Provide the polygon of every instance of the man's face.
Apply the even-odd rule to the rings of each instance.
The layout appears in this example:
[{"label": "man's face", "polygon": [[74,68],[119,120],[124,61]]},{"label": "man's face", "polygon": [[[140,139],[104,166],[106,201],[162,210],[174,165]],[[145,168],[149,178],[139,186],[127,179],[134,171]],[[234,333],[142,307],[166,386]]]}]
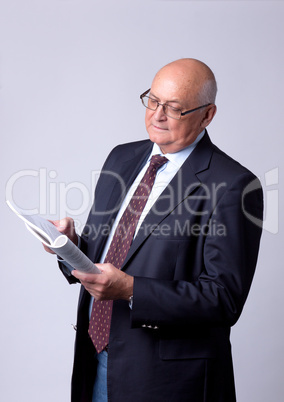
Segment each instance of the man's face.
[{"label": "man's face", "polygon": [[[207,110],[202,109],[181,117],[179,121],[167,116],[163,113],[163,109],[160,105],[155,112],[146,108],[145,124],[151,141],[159,145],[163,153],[175,153],[190,145],[208,124],[204,125],[204,118]],[[202,105],[198,100],[198,90],[197,86],[190,82],[186,76],[182,74],[176,74],[172,70],[166,69],[160,71],[154,79],[149,96],[157,100],[162,103],[166,103],[183,111],[189,110]]]}]

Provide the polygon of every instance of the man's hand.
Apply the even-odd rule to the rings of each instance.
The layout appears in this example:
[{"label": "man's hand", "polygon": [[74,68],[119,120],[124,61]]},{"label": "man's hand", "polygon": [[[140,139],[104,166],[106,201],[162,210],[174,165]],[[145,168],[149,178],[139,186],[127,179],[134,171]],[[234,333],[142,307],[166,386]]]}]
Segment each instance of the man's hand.
[{"label": "man's hand", "polygon": [[115,300],[119,299],[128,300],[133,294],[133,286],[134,278],[131,276],[116,268],[110,263],[106,263],[102,264],[94,264],[103,272],[100,274],[86,274],[81,272],[77,270],[72,271],[72,275],[79,279],[82,284],[89,293],[97,300]]},{"label": "man's hand", "polygon": [[[55,225],[58,231],[65,235],[76,245],[78,244],[78,239],[75,230],[74,221],[71,217],[67,217],[65,218],[60,220],[50,221],[53,225]],[[51,254],[55,254],[53,251],[43,244],[45,250]]]}]

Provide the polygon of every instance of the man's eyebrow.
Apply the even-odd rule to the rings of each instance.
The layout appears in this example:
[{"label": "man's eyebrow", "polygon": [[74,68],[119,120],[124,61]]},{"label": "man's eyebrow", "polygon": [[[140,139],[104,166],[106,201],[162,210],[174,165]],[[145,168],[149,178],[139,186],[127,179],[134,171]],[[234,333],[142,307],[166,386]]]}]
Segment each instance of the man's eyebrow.
[{"label": "man's eyebrow", "polygon": [[[177,99],[171,99],[173,100],[168,100],[164,103],[179,103],[177,104],[181,105],[181,102]],[[150,91],[149,96],[151,96],[158,100],[160,100],[160,98],[159,98]]]}]

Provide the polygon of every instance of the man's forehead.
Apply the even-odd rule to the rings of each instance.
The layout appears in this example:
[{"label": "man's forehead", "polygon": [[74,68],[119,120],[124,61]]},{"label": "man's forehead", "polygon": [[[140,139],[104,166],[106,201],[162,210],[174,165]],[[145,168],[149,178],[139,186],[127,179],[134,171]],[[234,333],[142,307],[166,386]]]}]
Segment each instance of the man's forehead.
[{"label": "man's forehead", "polygon": [[183,77],[175,75],[167,74],[160,74],[158,73],[153,80],[150,93],[156,97],[165,101],[175,101],[182,102],[194,99],[198,92],[197,84],[193,82],[193,80],[188,77]]}]

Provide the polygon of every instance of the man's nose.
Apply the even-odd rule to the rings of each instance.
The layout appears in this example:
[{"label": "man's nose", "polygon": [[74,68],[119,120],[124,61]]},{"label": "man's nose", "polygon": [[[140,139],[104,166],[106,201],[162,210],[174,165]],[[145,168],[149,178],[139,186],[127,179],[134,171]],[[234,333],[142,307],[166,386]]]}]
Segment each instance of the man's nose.
[{"label": "man's nose", "polygon": [[167,117],[164,112],[164,106],[159,104],[154,114],[155,119],[158,120],[163,120],[167,119]]}]

